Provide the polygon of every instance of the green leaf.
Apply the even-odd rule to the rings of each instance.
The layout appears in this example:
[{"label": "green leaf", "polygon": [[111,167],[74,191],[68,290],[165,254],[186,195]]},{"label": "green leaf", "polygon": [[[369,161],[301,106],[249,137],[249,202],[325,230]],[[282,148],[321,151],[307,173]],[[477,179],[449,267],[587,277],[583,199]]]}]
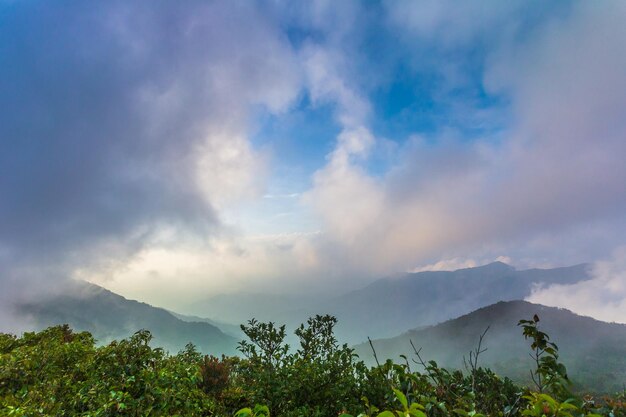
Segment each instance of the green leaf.
[{"label": "green leaf", "polygon": [[546,394],[538,394],[537,397],[538,400],[541,400],[547,402],[550,406],[555,407],[557,406],[557,402],[550,396]]},{"label": "green leaf", "polygon": [[270,412],[268,407],[265,405],[261,405],[257,404],[254,408],[254,414],[257,415],[263,415],[267,417],[271,416],[270,415]]},{"label": "green leaf", "polygon": [[419,403],[415,402],[411,404],[410,409],[411,410],[423,410],[425,409],[423,405]]},{"label": "green leaf", "polygon": [[248,408],[244,408],[239,410],[235,413],[235,417],[252,417],[252,409]]},{"label": "green leaf", "polygon": [[393,388],[393,390],[396,396],[403,406],[406,411],[408,408],[408,402],[406,396],[399,390],[395,388]]}]

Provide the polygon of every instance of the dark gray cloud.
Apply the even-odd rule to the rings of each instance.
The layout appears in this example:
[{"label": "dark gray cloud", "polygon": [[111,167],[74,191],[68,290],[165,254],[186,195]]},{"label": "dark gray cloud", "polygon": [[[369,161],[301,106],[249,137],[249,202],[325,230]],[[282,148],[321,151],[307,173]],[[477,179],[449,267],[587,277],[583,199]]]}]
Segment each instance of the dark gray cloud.
[{"label": "dark gray cloud", "polygon": [[[277,112],[283,110],[298,92],[298,78],[292,72],[293,64],[289,42],[276,32],[268,18],[249,3],[221,2],[58,2],[3,2],[0,14],[0,243],[0,262],[5,272],[21,265],[76,266],[103,255],[95,253],[100,244],[117,248],[106,256],[119,256],[137,249],[158,227],[167,224],[206,234],[220,223],[213,201],[220,184],[207,188],[198,178],[199,165],[211,179],[217,177],[209,172],[223,170],[222,148],[233,148],[242,155],[241,162],[226,161],[230,170],[255,170],[255,156],[245,137],[250,119],[249,107],[256,104]],[[251,176],[242,175],[242,183]]]}]

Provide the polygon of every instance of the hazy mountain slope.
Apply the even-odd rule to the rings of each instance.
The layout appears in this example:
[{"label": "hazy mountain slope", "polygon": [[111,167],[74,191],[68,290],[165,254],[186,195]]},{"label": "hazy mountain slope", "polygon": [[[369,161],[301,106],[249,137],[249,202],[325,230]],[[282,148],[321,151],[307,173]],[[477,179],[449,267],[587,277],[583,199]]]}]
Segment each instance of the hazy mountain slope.
[{"label": "hazy mountain slope", "polygon": [[[497,303],[452,320],[420,330],[413,330],[393,338],[372,341],[380,361],[390,358],[399,361],[401,353],[413,358],[410,340],[421,350],[421,356],[426,360],[435,360],[441,365],[456,368],[463,368],[463,355],[468,356],[469,351],[476,347],[480,334],[490,325],[482,346],[489,349],[480,356],[480,364],[519,380],[528,380],[528,370],[533,366],[528,355],[530,342],[523,338],[521,328],[516,325],[520,319],[531,319],[534,314],[539,314],[541,330],[547,332],[555,343],[559,346],[561,359],[566,365],[572,378],[577,382],[597,390],[619,389],[626,380],[626,325],[598,321],[588,317],[579,316],[567,310],[533,304],[521,300]],[[374,360],[370,346],[366,343],[356,346],[357,353],[370,365]]]},{"label": "hazy mountain slope", "polygon": [[98,286],[86,283],[77,283],[71,292],[65,295],[55,296],[39,303],[23,304],[19,306],[21,313],[31,316],[40,328],[67,322],[73,329],[90,331],[101,343],[127,337],[141,329],[149,329],[154,336],[153,345],[163,347],[174,353],[183,348],[190,341],[201,351],[214,354],[235,354],[236,338],[225,334],[212,324],[200,322],[189,322],[178,319],[166,310],[143,303],[127,299]]},{"label": "hazy mountain slope", "polygon": [[222,322],[243,324],[252,318],[263,321],[274,320],[288,312],[305,308],[312,308],[319,303],[320,297],[307,294],[282,294],[260,293],[217,294],[190,304],[184,313],[196,316],[207,317],[213,320]]},{"label": "hazy mountain slope", "polygon": [[238,340],[246,337],[239,325],[224,322],[192,315],[186,315],[171,311],[167,311],[177,318],[186,322],[201,322],[210,324],[216,327],[226,334],[230,336],[234,337]]},{"label": "hazy mountain slope", "polygon": [[363,342],[368,336],[376,338],[393,336],[409,329],[437,323],[466,313],[501,300],[511,300],[522,299],[529,295],[534,284],[573,283],[590,278],[584,264],[564,268],[546,269],[516,270],[500,261],[484,266],[451,271],[409,273],[393,278],[380,279],[363,288],[333,297],[310,294],[297,294],[289,295],[244,293],[216,295],[189,305],[185,312],[221,322],[242,323],[253,317],[263,321],[273,321],[283,324],[291,331],[314,314],[331,314],[340,319],[336,331],[340,341],[353,344]]},{"label": "hazy mountain slope", "polygon": [[284,320],[291,324],[311,314],[320,313],[327,313],[335,315],[339,321],[337,332],[340,338],[350,343],[358,343],[364,341],[367,336],[377,338],[394,336],[408,329],[434,324],[469,312],[481,307],[503,300],[511,300],[522,299],[529,295],[534,284],[571,283],[589,279],[586,265],[578,265],[569,267],[543,270],[535,269],[518,271],[503,263],[497,262],[485,266],[449,271],[410,273],[397,278],[379,280],[364,288],[332,299],[318,306],[315,311],[309,310],[285,315]]}]

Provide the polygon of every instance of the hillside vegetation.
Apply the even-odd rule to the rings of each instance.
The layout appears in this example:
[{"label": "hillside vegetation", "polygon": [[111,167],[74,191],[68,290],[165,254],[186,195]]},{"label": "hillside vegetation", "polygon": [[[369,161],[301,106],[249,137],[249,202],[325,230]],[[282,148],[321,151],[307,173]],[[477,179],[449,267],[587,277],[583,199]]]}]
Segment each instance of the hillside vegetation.
[{"label": "hillside vegetation", "polygon": [[533,385],[523,387],[480,366],[481,347],[477,347],[464,372],[447,370],[418,356],[399,364],[387,361],[368,368],[347,345],[339,345],[334,335],[336,320],[333,316],[315,316],[295,330],[300,346],[291,350],[285,343],[286,327],[252,320],[241,328],[248,338],[238,345],[243,358],[204,356],[190,344],[176,355],[169,355],[163,349],[150,347],[151,334],[147,331],[140,331],[130,338],[97,347],[89,332],[74,333],[67,325],[52,327],[40,332],[26,333],[21,337],[0,333],[0,415],[23,416],[236,416],[310,416],[329,417],[357,415],[382,417],[405,416],[595,416],[626,417],[625,392],[607,397],[580,396],[572,393],[566,368],[559,358],[559,349],[541,329],[539,317],[523,320],[515,327],[521,340],[526,340],[528,351],[536,360],[530,370]]},{"label": "hillside vegetation", "polygon": [[231,355],[236,353],[237,338],[225,333],[214,324],[205,321],[188,319],[182,320],[167,310],[136,301],[130,300],[96,285],[85,282],[76,282],[62,294],[29,303],[21,303],[18,308],[20,313],[33,321],[36,329],[43,329],[61,323],[66,323],[76,330],[90,332],[99,344],[107,343],[113,340],[126,338],[142,329],[150,329],[153,340],[152,344],[173,352],[183,349],[187,343],[192,342],[201,352]]},{"label": "hillside vegetation", "polygon": [[[412,344],[421,351],[423,357],[437,361],[442,366],[459,369],[464,367],[463,359],[478,342],[480,335],[489,327],[482,344],[486,351],[481,354],[481,363],[486,366],[521,383],[529,382],[528,369],[533,365],[524,339],[520,337],[516,325],[520,317],[530,317],[537,313],[541,318],[541,327],[559,343],[561,359],[568,364],[569,374],[578,390],[607,392],[621,389],[626,378],[626,324],[607,323],[574,314],[568,310],[533,304],[523,301],[509,301],[494,304],[437,325],[409,331],[393,338],[373,340],[373,345],[380,360],[401,360],[400,356],[413,354]],[[355,350],[367,364],[375,364],[370,344],[365,343],[356,346]]]}]

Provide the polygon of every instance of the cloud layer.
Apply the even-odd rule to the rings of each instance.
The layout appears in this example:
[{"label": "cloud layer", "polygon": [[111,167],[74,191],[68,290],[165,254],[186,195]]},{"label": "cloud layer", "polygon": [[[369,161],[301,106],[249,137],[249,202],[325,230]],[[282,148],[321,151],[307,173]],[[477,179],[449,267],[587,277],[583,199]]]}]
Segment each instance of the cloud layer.
[{"label": "cloud layer", "polygon": [[[349,248],[354,261],[368,270],[374,268],[401,269],[421,260],[489,253],[498,256],[498,251],[510,251],[518,260],[533,252],[533,241],[550,238],[555,246],[545,255],[557,263],[574,261],[558,254],[560,245],[573,245],[560,238],[574,234],[581,228],[610,230],[623,216],[626,199],[623,189],[626,179],[623,157],[626,152],[626,113],[626,99],[623,73],[626,69],[623,27],[618,16],[625,16],[624,6],[615,4],[602,6],[577,4],[562,17],[549,20],[528,33],[504,35],[499,44],[490,39],[485,55],[482,81],[489,94],[506,97],[510,107],[511,121],[505,130],[469,140],[459,129],[444,129],[433,135],[415,135],[401,146],[396,161],[385,175],[374,175],[364,168],[362,157],[374,144],[370,137],[358,148],[361,159],[337,158],[350,152],[343,132],[326,166],[316,173],[309,197],[325,224],[329,239]],[[437,12],[443,4],[390,3],[391,23],[415,44],[428,41],[444,27],[448,33],[443,39],[440,51],[462,48],[468,41],[487,37],[506,24],[523,28],[523,15],[514,21],[515,3],[510,7],[477,10],[457,15]],[[478,14],[492,24],[488,33],[481,25],[466,25],[465,19]],[[599,242],[589,241],[586,247],[592,260],[597,255],[592,248]]]},{"label": "cloud layer", "polygon": [[603,321],[626,323],[626,247],[621,247],[614,252],[612,257],[606,260],[596,262],[592,270],[592,279],[572,285],[555,285],[544,288],[536,288],[527,300],[534,303],[567,308],[578,313],[596,318]]},{"label": "cloud layer", "polygon": [[[0,68],[0,257],[3,282],[15,289],[9,297],[31,294],[32,282],[45,289],[71,276],[93,280],[121,293],[171,307],[182,305],[184,299],[246,288],[278,290],[345,288],[400,271],[474,263],[503,256],[520,266],[548,266],[606,259],[607,254],[625,243],[626,183],[626,81],[625,6],[619,3],[572,2],[550,5],[514,1],[479,3],[385,1],[366,7],[359,2],[262,3],[212,2],[112,2],[103,3],[73,2],[64,8],[18,2],[5,4],[0,19],[0,53],[9,58]],[[297,113],[303,118],[328,112],[326,123],[335,136],[305,146],[327,156],[310,171],[298,171],[298,178],[284,178],[293,166],[312,166],[312,156],[303,150],[298,160],[286,160],[270,129]],[[294,144],[303,135],[298,125],[286,134]],[[248,226],[266,223],[277,229],[261,233]],[[289,234],[279,227],[278,215],[289,220]],[[623,278],[617,266],[604,274]],[[282,194],[290,198],[262,198]]]}]

